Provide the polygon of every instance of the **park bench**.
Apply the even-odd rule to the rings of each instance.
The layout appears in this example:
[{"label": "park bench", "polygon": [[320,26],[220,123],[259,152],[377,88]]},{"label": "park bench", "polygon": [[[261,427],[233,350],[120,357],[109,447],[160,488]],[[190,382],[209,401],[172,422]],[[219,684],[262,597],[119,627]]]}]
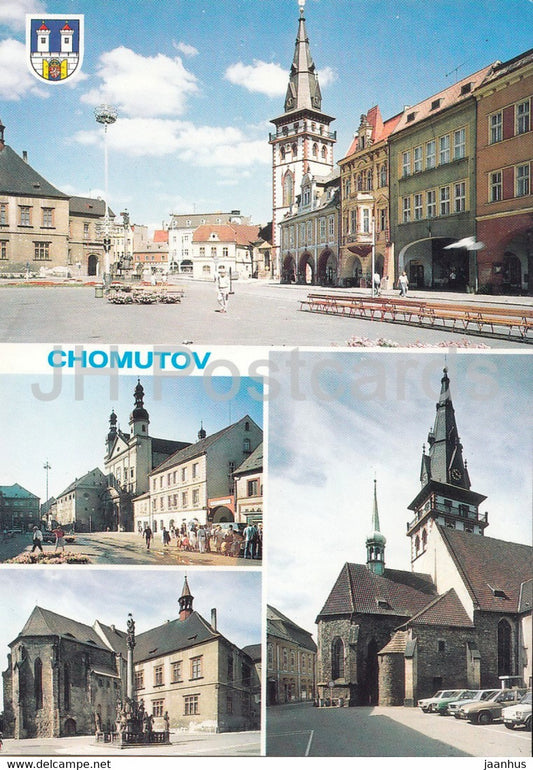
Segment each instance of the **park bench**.
[{"label": "park bench", "polygon": [[451,302],[400,297],[359,297],[355,295],[339,294],[309,293],[306,299],[300,300],[300,310],[373,320],[411,324],[415,323],[433,328],[449,329],[458,332],[501,337],[506,329],[508,338],[530,343],[533,327],[533,310],[515,305],[499,306],[485,306],[464,302]]}]

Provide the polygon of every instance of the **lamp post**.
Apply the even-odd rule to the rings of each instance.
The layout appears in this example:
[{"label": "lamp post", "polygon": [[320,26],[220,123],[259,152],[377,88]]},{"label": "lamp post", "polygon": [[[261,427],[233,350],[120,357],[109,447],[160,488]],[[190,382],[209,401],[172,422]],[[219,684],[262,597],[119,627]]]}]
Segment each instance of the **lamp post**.
[{"label": "lamp post", "polygon": [[94,110],[95,120],[104,126],[104,168],[105,190],[104,240],[104,284],[107,285],[110,278],[110,259],[109,255],[111,243],[110,234],[108,200],[108,158],[107,135],[107,126],[115,123],[118,115],[116,108],[109,105],[101,105]]}]

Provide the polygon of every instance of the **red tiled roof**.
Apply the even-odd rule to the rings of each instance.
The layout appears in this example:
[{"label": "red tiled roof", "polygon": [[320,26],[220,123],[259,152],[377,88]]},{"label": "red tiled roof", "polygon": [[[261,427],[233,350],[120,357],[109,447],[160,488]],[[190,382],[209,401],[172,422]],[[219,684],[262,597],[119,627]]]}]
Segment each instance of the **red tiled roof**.
[{"label": "red tiled roof", "polygon": [[460,601],[455,589],[451,588],[444,594],[431,601],[423,610],[412,617],[405,625],[415,624],[463,627],[467,627],[474,628],[473,623]]},{"label": "red tiled roof", "polygon": [[[513,543],[439,526],[439,530],[456,566],[462,577],[476,608],[486,611],[503,612],[518,612],[521,585],[531,578],[533,549],[527,545]],[[495,595],[495,591],[504,593],[504,597]]]},{"label": "red tiled roof", "polygon": [[429,575],[401,570],[385,569],[384,575],[380,576],[368,569],[366,565],[346,563],[343,567],[331,592],[317,619],[323,616],[357,613],[404,616],[409,617],[426,607],[429,599],[436,596],[436,589]]},{"label": "red tiled roof", "polygon": [[215,233],[218,238],[218,242],[235,243],[238,245],[247,245],[258,240],[259,226],[255,225],[221,224],[217,225],[201,225],[193,232],[193,242],[209,242],[211,234]]}]

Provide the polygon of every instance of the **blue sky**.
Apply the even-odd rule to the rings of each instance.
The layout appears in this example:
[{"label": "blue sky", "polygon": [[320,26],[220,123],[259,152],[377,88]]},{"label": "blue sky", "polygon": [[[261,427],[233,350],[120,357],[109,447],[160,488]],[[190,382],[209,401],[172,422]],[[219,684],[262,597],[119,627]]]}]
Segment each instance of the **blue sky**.
[{"label": "blue sky", "polygon": [[[114,567],[112,571],[108,569],[68,567],[68,582],[65,578],[65,569],[41,568],[36,569],[0,567],[2,579],[2,595],[0,599],[0,614],[3,619],[0,630],[0,670],[6,670],[8,646],[22,629],[31,612],[36,605],[92,626],[95,620],[126,630],[127,614],[132,611],[138,634],[178,617],[179,612],[178,599],[182,590],[185,572],[177,568],[167,569],[148,568],[132,570]],[[261,639],[261,576],[259,572],[228,570],[204,570],[197,568],[187,573],[189,585],[194,598],[193,607],[210,623],[212,607],[217,609],[217,627],[220,632],[239,647],[259,643]]]},{"label": "blue sky", "polygon": [[[32,386],[36,382],[44,395],[52,390],[52,375],[1,375],[0,380],[0,401],[8,410],[2,421],[2,441],[0,445],[0,466],[2,470],[2,485],[19,484],[40,497],[43,503],[46,497],[46,475],[43,466],[47,459],[51,467],[49,474],[49,496],[57,496],[73,481],[96,467],[104,468],[105,441],[109,427],[109,416],[112,409],[117,413],[119,429],[129,434],[129,417],[134,405],[133,392],[137,382],[137,377],[117,376],[118,392],[113,391],[111,378],[99,369],[97,377],[94,373],[78,379],[77,386],[73,375],[61,378],[61,389],[56,399],[44,400],[35,396]],[[201,420],[209,436],[248,414],[258,425],[263,426],[263,404],[249,397],[249,389],[257,390],[257,383],[245,378],[241,380],[235,397],[226,399],[233,386],[230,378],[210,378],[210,390],[206,392],[204,379],[199,376],[163,376],[156,378],[148,376],[140,378],[145,391],[144,404],[150,415],[150,436],[181,441],[196,442]],[[214,393],[220,393],[220,399],[213,397]]]},{"label": "blue sky", "polygon": [[[269,120],[281,114],[297,28],[298,6],[294,0],[55,0],[12,0],[0,3],[0,117],[6,128],[6,141],[18,154],[27,149],[30,164],[65,193],[81,195],[104,195],[102,129],[94,122],[93,109],[103,101],[116,105],[120,119],[109,130],[109,203],[116,213],[128,207],[133,222],[159,228],[172,212],[228,211],[237,208],[262,224],[271,218],[271,152],[268,144]],[[346,153],[361,114],[378,102],[386,118],[494,61],[509,59],[531,47],[532,0],[376,0],[306,0],[307,28],[323,94],[323,110],[337,118],[331,127],[338,131],[337,160]],[[24,46],[24,13],[85,14],[86,45],[82,74],[69,85],[42,84],[27,71]]]},{"label": "blue sky", "polygon": [[[372,526],[373,478],[377,479],[378,506],[381,530],[387,539],[385,560],[387,567],[410,570],[410,553],[405,524],[415,516],[407,507],[419,491],[422,447],[433,424],[444,364],[448,365],[452,400],[473,490],[488,497],[480,506],[480,513],[489,512],[486,536],[524,544],[531,542],[532,492],[532,430],[531,405],[533,376],[531,355],[442,354],[438,353],[329,354],[300,353],[298,370],[272,354],[284,375],[278,396],[269,405],[268,561],[268,601],[312,633],[315,619],[345,562],[366,563],[365,539]],[[321,569],[309,570],[309,565],[317,563]]]}]

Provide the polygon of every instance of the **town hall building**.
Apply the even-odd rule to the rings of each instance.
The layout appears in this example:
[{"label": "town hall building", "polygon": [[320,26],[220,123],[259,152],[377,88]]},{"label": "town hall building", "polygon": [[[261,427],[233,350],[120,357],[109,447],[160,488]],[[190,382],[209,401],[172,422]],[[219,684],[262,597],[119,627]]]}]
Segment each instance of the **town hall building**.
[{"label": "town hall building", "polygon": [[444,369],[434,425],[423,450],[420,477],[421,489],[408,507],[414,514],[406,529],[411,542],[411,571],[386,568],[386,538],[380,530],[376,487],[371,530],[366,540],[367,564],[345,563],[317,619],[318,629],[318,691],[321,704],[333,699],[338,705],[416,705],[419,698],[430,696],[442,688],[491,688],[525,684],[531,686],[532,547],[485,536],[489,516],[479,508],[486,496],[473,490],[459,437],[451,396],[448,372]]}]

